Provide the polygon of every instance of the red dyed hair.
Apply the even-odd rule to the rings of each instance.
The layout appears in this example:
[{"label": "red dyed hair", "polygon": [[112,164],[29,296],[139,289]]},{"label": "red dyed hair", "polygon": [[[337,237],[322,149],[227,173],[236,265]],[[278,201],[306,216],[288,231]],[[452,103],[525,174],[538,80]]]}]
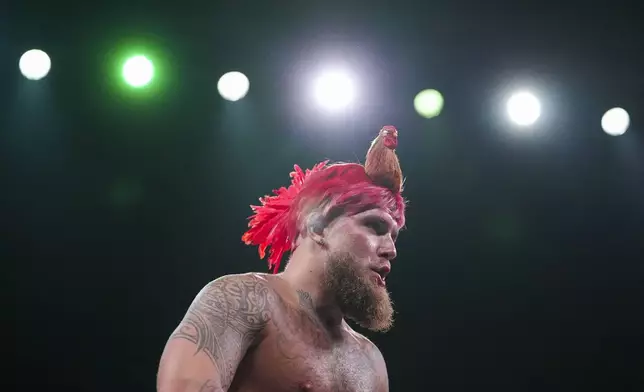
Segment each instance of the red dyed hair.
[{"label": "red dyed hair", "polygon": [[282,258],[285,252],[293,250],[306,214],[316,207],[323,205],[326,213],[338,210],[346,214],[351,215],[374,208],[380,208],[390,213],[400,228],[405,224],[405,202],[401,194],[381,186],[375,185],[367,175],[362,165],[350,163],[327,165],[328,160],[304,171],[296,164],[290,175],[292,183],[288,188],[284,187],[274,190],[274,195],[260,198],[261,206],[251,206],[255,214],[250,218],[249,229],[241,238],[247,245],[258,245],[260,258],[265,258],[266,250],[270,245],[268,261],[269,267],[274,273],[278,272]]}]

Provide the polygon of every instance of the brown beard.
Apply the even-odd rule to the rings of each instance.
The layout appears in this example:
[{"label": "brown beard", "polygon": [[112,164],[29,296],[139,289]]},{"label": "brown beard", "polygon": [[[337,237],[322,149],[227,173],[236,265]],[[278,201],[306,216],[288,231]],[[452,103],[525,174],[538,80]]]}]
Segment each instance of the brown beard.
[{"label": "brown beard", "polygon": [[326,290],[334,295],[345,317],[352,320],[362,327],[377,332],[386,332],[393,326],[393,304],[386,289],[378,286],[371,276],[366,276],[365,267],[360,267],[359,263],[355,261],[351,255],[347,253],[330,254],[323,284]]}]

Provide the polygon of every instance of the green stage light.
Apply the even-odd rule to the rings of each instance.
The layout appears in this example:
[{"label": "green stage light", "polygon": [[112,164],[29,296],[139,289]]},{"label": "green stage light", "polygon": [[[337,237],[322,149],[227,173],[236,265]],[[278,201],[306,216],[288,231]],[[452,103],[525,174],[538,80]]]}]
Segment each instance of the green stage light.
[{"label": "green stage light", "polygon": [[438,116],[441,112],[443,108],[444,104],[444,100],[442,95],[439,91],[432,89],[428,89],[422,91],[418,93],[414,99],[414,107],[417,113],[421,116],[425,118],[432,118]]},{"label": "green stage light", "polygon": [[144,87],[150,83],[154,76],[154,65],[146,56],[138,55],[129,58],[124,64],[122,72],[125,82],[129,85],[136,88]]}]

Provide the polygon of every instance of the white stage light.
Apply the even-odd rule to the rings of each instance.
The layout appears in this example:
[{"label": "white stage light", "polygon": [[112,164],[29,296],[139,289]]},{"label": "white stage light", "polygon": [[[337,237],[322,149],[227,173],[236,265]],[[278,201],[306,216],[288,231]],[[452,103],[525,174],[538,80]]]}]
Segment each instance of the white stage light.
[{"label": "white stage light", "polygon": [[328,110],[335,111],[345,108],[351,104],[355,98],[355,86],[351,77],[346,73],[339,71],[332,71],[320,75],[316,80],[314,86],[314,93],[317,103],[322,107]]},{"label": "white stage light", "polygon": [[513,95],[507,102],[507,112],[510,119],[518,125],[523,126],[528,126],[534,124],[541,115],[541,105],[538,99],[533,94],[526,92],[521,92]]},{"label": "white stage light", "polygon": [[219,80],[217,86],[218,91],[222,98],[229,101],[237,101],[245,97],[249,90],[249,79],[241,72],[234,71],[224,74]]},{"label": "white stage light", "polygon": [[30,80],[39,80],[47,76],[51,68],[51,61],[48,55],[43,50],[33,49],[24,53],[19,60],[19,69],[24,77]]},{"label": "white stage light", "polygon": [[629,127],[630,123],[630,117],[627,111],[621,108],[616,107],[609,110],[604,114],[601,120],[601,124],[602,128],[606,134],[613,136],[618,136],[622,135],[626,132]]}]

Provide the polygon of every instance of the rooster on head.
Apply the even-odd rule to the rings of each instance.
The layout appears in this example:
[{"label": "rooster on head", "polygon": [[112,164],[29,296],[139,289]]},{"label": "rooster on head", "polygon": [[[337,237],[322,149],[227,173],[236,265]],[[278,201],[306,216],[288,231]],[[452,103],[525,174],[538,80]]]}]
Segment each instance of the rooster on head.
[{"label": "rooster on head", "polygon": [[378,136],[374,139],[367,153],[364,167],[366,173],[374,183],[387,188],[397,193],[401,191],[403,182],[402,172],[398,158],[395,151],[398,143],[398,130],[393,126],[384,126],[380,131]]}]

